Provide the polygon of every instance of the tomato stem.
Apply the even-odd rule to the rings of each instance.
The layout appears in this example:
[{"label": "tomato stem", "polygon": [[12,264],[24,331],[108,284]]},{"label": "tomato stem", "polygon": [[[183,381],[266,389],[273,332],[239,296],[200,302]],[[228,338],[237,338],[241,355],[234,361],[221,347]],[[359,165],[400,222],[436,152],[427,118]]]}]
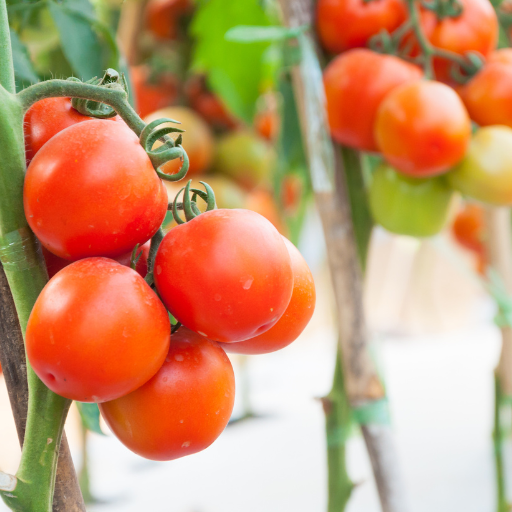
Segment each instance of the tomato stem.
[{"label": "tomato stem", "polygon": [[15,93],[15,83],[12,53],[11,48],[10,33],[8,21],[7,8],[5,0],[0,0],[0,62],[2,63],[0,67],[0,83],[9,93]]},{"label": "tomato stem", "polygon": [[510,402],[504,394],[500,382],[497,372],[495,374],[495,397],[494,426],[493,437],[495,458],[497,493],[497,512],[510,512],[510,506],[507,499],[503,454],[503,443],[505,436],[503,430],[503,422],[502,417],[505,407],[510,407]]}]

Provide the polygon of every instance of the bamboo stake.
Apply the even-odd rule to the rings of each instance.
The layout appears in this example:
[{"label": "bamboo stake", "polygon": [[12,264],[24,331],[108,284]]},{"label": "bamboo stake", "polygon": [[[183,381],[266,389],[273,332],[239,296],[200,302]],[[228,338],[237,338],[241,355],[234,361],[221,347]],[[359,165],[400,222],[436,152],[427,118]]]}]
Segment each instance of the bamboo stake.
[{"label": "bamboo stake", "polygon": [[[385,397],[384,389],[368,350],[368,340],[363,305],[363,284],[351,214],[345,174],[340,158],[333,154],[333,147],[326,130],[327,123],[323,105],[312,105],[313,98],[309,95],[306,77],[316,70],[298,65],[291,71],[304,141],[307,148],[316,203],[321,218],[325,236],[329,263],[336,301],[341,355],[346,392],[351,406],[357,408],[364,404],[375,403]],[[409,510],[404,495],[393,438],[389,424],[366,424],[361,427],[370,458],[383,512],[405,512]],[[291,27],[312,26],[313,0],[280,0],[285,24]],[[329,183],[330,167],[334,167],[335,183]],[[306,58],[302,47],[302,59]]]},{"label": "bamboo stake", "polygon": [[129,65],[137,64],[139,59],[139,44],[138,39],[140,35],[144,21],[144,15],[146,0],[126,0],[122,5],[117,34],[118,44]]}]

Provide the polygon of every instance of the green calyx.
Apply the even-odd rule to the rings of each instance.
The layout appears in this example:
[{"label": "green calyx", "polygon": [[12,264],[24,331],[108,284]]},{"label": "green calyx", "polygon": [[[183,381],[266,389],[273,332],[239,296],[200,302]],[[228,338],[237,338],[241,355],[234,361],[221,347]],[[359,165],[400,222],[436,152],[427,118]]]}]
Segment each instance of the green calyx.
[{"label": "green calyx", "polygon": [[463,7],[459,0],[424,0],[420,2],[422,7],[435,13],[438,20],[442,20],[449,17],[451,18],[455,18],[461,15],[463,11]]},{"label": "green calyx", "polygon": [[[169,118],[160,118],[148,124],[142,131],[140,135],[140,143],[147,153],[159,177],[164,180],[173,182],[183,179],[188,171],[189,167],[189,159],[187,153],[181,145],[182,141],[182,134],[185,130],[175,127],[168,126],[156,129],[157,127],[165,123],[171,123],[180,124],[180,122]],[[159,170],[160,167],[167,162],[180,157],[182,164],[180,170],[175,174],[169,175]],[[167,134],[180,132],[175,141]],[[159,139],[163,141],[162,145],[154,150],[153,147]]]},{"label": "green calyx", "polygon": [[[192,180],[189,180],[186,186],[181,189],[177,194],[173,202],[170,204],[168,209],[172,210],[173,217],[177,224],[183,224],[202,214],[197,205],[197,198],[198,196],[205,201],[207,206],[206,211],[210,211],[216,208],[215,196],[212,188],[206,183],[201,181],[200,183],[204,186],[206,192],[195,188],[191,188],[191,184]],[[183,210],[185,215],[186,221],[183,221],[179,215],[177,210]],[[178,199],[183,191],[183,202],[179,204]],[[192,191],[192,197],[189,195]]]}]

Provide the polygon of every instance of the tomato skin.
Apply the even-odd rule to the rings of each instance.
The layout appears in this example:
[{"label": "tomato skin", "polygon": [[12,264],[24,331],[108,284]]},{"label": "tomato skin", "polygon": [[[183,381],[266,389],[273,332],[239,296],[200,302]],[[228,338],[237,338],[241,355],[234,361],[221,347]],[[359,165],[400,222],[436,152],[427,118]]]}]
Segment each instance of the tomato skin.
[{"label": "tomato skin", "polygon": [[165,362],[156,375],[144,385],[130,394],[116,400],[100,404],[101,414],[117,438],[132,451],[148,459],[159,461],[172,460],[204,450],[218,438],[228,423],[233,408],[235,395],[235,380],[231,363],[219,344],[182,327],[173,336]]},{"label": "tomato skin", "polygon": [[271,146],[266,140],[249,130],[238,130],[227,134],[219,139],[217,144],[213,167],[216,172],[230,177],[243,187],[250,190],[259,185],[270,185],[270,178],[275,160],[275,154]]},{"label": "tomato skin", "polygon": [[75,260],[90,256],[104,256],[115,257],[130,251],[137,243],[143,244],[157,231],[165,216],[167,208],[167,194],[164,186],[156,174],[149,158],[133,132],[123,123],[98,120],[92,120],[69,127],[57,134],[38,152],[27,169],[24,190],[24,206],[29,225],[44,246],[50,251],[61,258]]},{"label": "tomato skin", "polygon": [[286,227],[282,219],[273,194],[268,190],[264,188],[256,188],[248,193],[247,196],[245,205],[246,209],[253,211],[261,215],[274,225],[274,226],[281,234],[286,233]]},{"label": "tomato skin", "polygon": [[137,111],[142,118],[159,109],[165,108],[173,103],[177,99],[178,93],[178,87],[177,80],[172,74],[167,74],[159,77],[154,84],[150,78],[150,69],[145,65],[139,65],[131,68],[130,72],[134,94],[136,99]]},{"label": "tomato skin", "polygon": [[468,249],[479,254],[484,253],[484,248],[483,237],[485,226],[484,212],[482,207],[477,204],[471,203],[466,205],[457,213],[452,226],[452,233],[459,244]]},{"label": "tomato skin", "polygon": [[189,0],[150,0],[147,5],[146,10],[146,24],[148,29],[156,39],[170,40],[174,40],[178,38],[179,34],[179,26],[180,18],[190,15],[193,10],[193,3]]},{"label": "tomato skin", "polygon": [[204,213],[186,223],[173,228],[164,238],[157,252],[154,267],[154,278],[158,293],[169,310],[183,325],[209,339],[225,342],[243,341],[270,329],[284,313],[292,295],[293,278],[289,254],[279,232],[263,216],[248,210],[225,210],[219,209]]},{"label": "tomato skin", "polygon": [[54,98],[47,98],[34,103],[27,111],[24,118],[24,130],[27,162],[29,162],[44,144],[59,132],[68,127],[81,122],[91,120],[92,118],[81,114],[71,106],[71,98],[59,97]]},{"label": "tomato skin", "polygon": [[401,0],[373,0],[369,2],[362,0],[318,0],[316,8],[316,21],[319,38],[324,48],[333,53],[340,53],[349,49],[366,46],[369,39],[382,30],[392,32],[402,24],[407,18],[407,9],[405,3]]},{"label": "tomato skin", "polygon": [[512,146],[512,129],[505,126],[491,126],[480,128],[473,136],[466,155],[452,171],[447,174],[447,178],[452,187],[469,197],[492,205],[503,206],[512,205],[512,154],[509,150]]},{"label": "tomato skin", "polygon": [[299,251],[290,241],[283,237],[291,259],[294,282],[291,300],[285,312],[274,326],[266,332],[255,337],[242,342],[232,343],[222,345],[227,352],[252,355],[270,353],[281,349],[287,346],[297,339],[309,322],[314,312],[316,297],[314,281],[310,269]]},{"label": "tomato skin", "polygon": [[71,264],[56,274],[46,285],[37,299],[28,322],[26,334],[26,346],[28,359],[39,378],[54,392],[67,398],[84,402],[100,402],[115,399],[138,388],[153,376],[164,362],[169,347],[170,333],[170,324],[167,312],[155,293],[135,271],[107,258],[88,258]]},{"label": "tomato skin", "polygon": [[492,52],[489,56],[487,60],[487,64],[493,63],[497,63],[508,64],[512,65],[512,48],[501,48]]},{"label": "tomato skin", "polygon": [[331,135],[336,142],[359,149],[374,152],[377,148],[373,130],[378,107],[387,94],[400,85],[421,78],[422,74],[421,70],[417,67],[391,55],[381,55],[366,49],[355,49],[347,52],[335,58],[325,69],[323,78],[327,103],[327,109]]},{"label": "tomato skin", "polygon": [[[172,126],[186,130],[183,134],[183,147],[186,151],[189,158],[190,167],[187,175],[191,176],[204,172],[208,169],[212,162],[214,151],[214,140],[211,130],[205,121],[196,113],[192,110],[185,107],[175,106],[159,110],[145,117],[144,120],[147,124],[159,118],[168,118],[180,121],[179,125],[174,124],[170,125],[165,124],[160,126]],[[163,165],[160,170],[168,174],[176,174],[182,166],[179,158],[168,162]],[[175,139],[179,134],[173,134]],[[159,146],[158,142],[155,146],[155,148]]]},{"label": "tomato skin", "polygon": [[432,236],[441,231],[447,221],[450,203],[453,193],[442,176],[424,179],[413,178],[402,175],[386,164],[381,164],[373,174],[369,195],[370,208],[375,221],[389,231],[397,234],[418,237],[425,237]]},{"label": "tomato skin", "polygon": [[375,127],[375,136],[379,148],[388,162],[399,171],[414,177],[428,177],[446,172],[464,156],[471,136],[471,125],[469,116],[460,98],[451,88],[438,82],[420,80],[415,82],[403,85],[391,92],[384,100],[378,109]]},{"label": "tomato skin", "polygon": [[498,125],[498,124],[512,127],[512,65],[499,62],[493,62],[485,65],[466,85],[459,89],[459,93],[472,119],[481,126]]}]

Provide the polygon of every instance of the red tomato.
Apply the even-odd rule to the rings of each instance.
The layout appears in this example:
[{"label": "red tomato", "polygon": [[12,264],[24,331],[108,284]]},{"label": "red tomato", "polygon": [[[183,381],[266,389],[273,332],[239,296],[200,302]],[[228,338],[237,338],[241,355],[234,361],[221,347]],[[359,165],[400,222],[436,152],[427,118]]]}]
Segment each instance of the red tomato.
[{"label": "red tomato", "polygon": [[477,204],[471,203],[465,205],[463,209],[459,211],[452,225],[452,232],[457,241],[464,247],[477,253],[482,252],[484,248],[483,237],[485,226],[484,212],[482,207]]},{"label": "red tomato", "polygon": [[114,399],[129,393],[141,386],[155,374],[164,362],[169,347],[170,333],[170,324],[167,312],[155,293],[135,271],[107,258],[89,258],[74,263],[63,269],[47,283],[36,301],[28,322],[26,334],[26,348],[29,361],[39,378],[54,392],[67,398],[84,402],[100,402]]},{"label": "red tomato", "polygon": [[459,89],[459,93],[472,119],[481,126],[498,125],[504,125],[512,127],[512,65],[499,62],[493,62],[486,65],[465,85]]},{"label": "red tomato", "polygon": [[501,48],[491,53],[488,58],[487,61],[488,64],[497,62],[505,64],[512,64],[512,48]]},{"label": "red tomato", "polygon": [[173,40],[178,38],[180,30],[180,25],[181,19],[191,14],[193,10],[193,3],[189,0],[150,0],[147,5],[146,10],[146,22],[148,30],[157,38],[162,39]]},{"label": "red tomato", "polygon": [[253,337],[270,329],[284,313],[290,301],[293,285],[293,278],[289,254],[280,234],[269,221],[252,211],[219,209],[206,212],[186,223],[173,228],[164,238],[157,253],[154,266],[154,276],[158,293],[172,314],[184,325],[205,337],[218,341],[229,342],[240,341]]},{"label": "red tomato", "polygon": [[464,105],[452,88],[438,82],[421,80],[401,86],[390,93],[381,104],[378,110],[375,127],[375,133],[378,146],[389,163],[402,173],[417,177],[433,176],[447,171],[463,157],[469,144],[471,133],[471,123]]},{"label": "red tomato", "polygon": [[316,10],[316,20],[319,37],[322,44],[327,50],[333,53],[339,53],[352,48],[364,47],[372,36],[383,30],[392,32],[402,24],[407,19],[407,9],[405,3],[401,0],[318,0]]},{"label": "red tomato", "polygon": [[165,362],[156,375],[144,385],[127,396],[100,405],[101,414],[118,439],[132,451],[146,458],[159,461],[172,460],[204,450],[215,441],[227,425],[233,408],[235,393],[234,373],[229,359],[217,343],[202,337],[182,326],[173,336]]},{"label": "red tomato", "polygon": [[272,328],[266,332],[248,340],[236,343],[223,344],[224,349],[229,352],[241,354],[262,354],[277,351],[287,346],[297,339],[309,322],[314,312],[316,297],[314,281],[310,269],[301,254],[291,242],[284,238],[291,260],[294,282],[291,300],[284,314]]},{"label": "red tomato", "polygon": [[178,93],[178,85],[176,77],[171,74],[164,74],[153,80],[150,75],[150,70],[147,65],[133,66],[130,73],[137,107],[137,111],[142,118],[157,110],[169,106],[177,99]]},{"label": "red tomato", "polygon": [[381,55],[365,49],[356,49],[347,52],[335,58],[327,67],[324,72],[324,82],[327,104],[328,117],[332,136],[337,142],[363,150],[373,151],[377,150],[373,129],[377,110],[384,97],[391,91],[398,86],[421,77],[422,73],[419,68],[391,55]]},{"label": "red tomato", "polygon": [[304,194],[304,188],[305,188],[303,180],[297,174],[288,174],[282,180],[281,199],[285,212],[290,215],[293,215],[297,212]]},{"label": "red tomato", "polygon": [[261,112],[256,115],[254,123],[256,131],[264,138],[270,141],[276,140],[279,130],[280,120],[277,111],[273,110],[266,110]]},{"label": "red tomato", "polygon": [[[42,246],[42,251],[45,261],[49,277],[50,279],[59,271],[71,264],[71,262],[55,255]],[[143,278],[146,277],[148,269],[148,260],[150,245],[149,241],[137,250],[137,255],[141,254],[135,269]],[[132,250],[129,252],[114,259],[123,265],[130,267]]]},{"label": "red tomato", "polygon": [[32,105],[26,113],[24,120],[24,126],[26,153],[27,162],[29,162],[44,144],[55,135],[64,129],[75,124],[92,119],[92,118],[81,114],[72,107],[70,98],[58,97],[60,98],[49,98],[41,100]]},{"label": "red tomato", "polygon": [[[488,0],[459,0],[463,10],[461,15],[455,18],[449,17],[438,20],[435,13],[426,9],[421,10],[421,26],[425,35],[435,47],[454,52],[461,55],[469,51],[478,52],[485,58],[496,48],[498,39],[499,26],[496,14],[492,5]],[[434,71],[437,79],[449,83],[453,83],[450,73],[451,62],[442,58],[434,58]]]},{"label": "red tomato", "polygon": [[150,160],[134,133],[123,123],[98,120],[92,120],[69,127],[53,137],[35,156],[27,170],[24,189],[24,207],[29,225],[44,246],[59,257],[74,260],[90,256],[119,256],[131,250],[137,243],[143,244],[157,231],[165,216],[167,208],[167,191],[153,168]]}]

